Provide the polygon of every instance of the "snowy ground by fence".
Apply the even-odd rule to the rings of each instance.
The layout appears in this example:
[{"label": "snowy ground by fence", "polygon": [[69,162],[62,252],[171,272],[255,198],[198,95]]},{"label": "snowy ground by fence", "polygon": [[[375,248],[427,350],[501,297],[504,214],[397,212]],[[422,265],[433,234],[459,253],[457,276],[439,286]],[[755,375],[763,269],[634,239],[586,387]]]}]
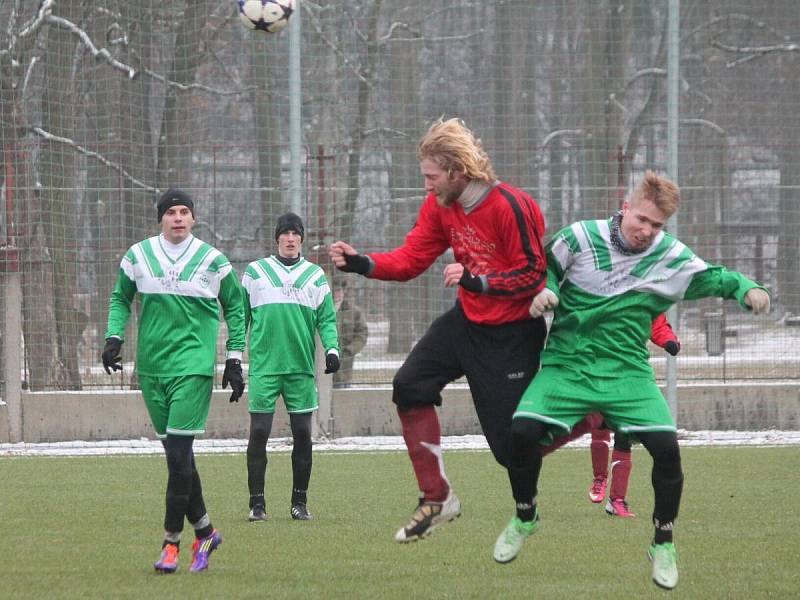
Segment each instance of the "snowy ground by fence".
[{"label": "snowy ground by fence", "polygon": [[[162,453],[161,442],[154,440],[142,439],[138,440],[120,440],[101,442],[76,441],[52,443],[32,443],[0,444],[0,457],[39,456],[148,455]],[[800,431],[784,431],[770,430],[749,432],[737,431],[692,431],[678,430],[681,446],[771,446],[800,445]],[[349,437],[315,440],[314,447],[316,452],[342,452],[397,451],[406,450],[401,436],[375,436],[371,437]],[[195,443],[195,451],[200,454],[245,453],[247,445],[247,439],[198,439]],[[441,439],[444,450],[487,450],[488,446],[484,437],[480,435],[448,436]],[[277,438],[269,442],[268,448],[269,452],[289,452],[292,447],[291,438]],[[570,443],[567,447],[581,448],[589,446],[590,439],[588,435]]]}]

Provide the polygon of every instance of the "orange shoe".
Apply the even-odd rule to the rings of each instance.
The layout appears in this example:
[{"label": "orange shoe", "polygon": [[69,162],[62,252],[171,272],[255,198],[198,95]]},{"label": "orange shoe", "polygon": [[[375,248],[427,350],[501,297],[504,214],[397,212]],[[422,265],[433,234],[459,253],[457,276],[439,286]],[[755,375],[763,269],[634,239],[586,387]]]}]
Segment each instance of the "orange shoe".
[{"label": "orange shoe", "polygon": [[155,570],[164,574],[170,574],[175,572],[178,568],[178,561],[180,550],[176,544],[168,543],[163,546],[159,560],[154,563]]}]

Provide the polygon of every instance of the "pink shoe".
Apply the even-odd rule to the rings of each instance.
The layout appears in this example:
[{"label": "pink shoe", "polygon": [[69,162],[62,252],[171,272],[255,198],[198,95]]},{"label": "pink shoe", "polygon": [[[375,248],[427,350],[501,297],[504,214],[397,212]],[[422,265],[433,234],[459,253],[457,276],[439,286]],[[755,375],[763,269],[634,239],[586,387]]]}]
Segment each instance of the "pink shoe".
[{"label": "pink shoe", "polygon": [[622,498],[614,498],[608,500],[605,507],[606,513],[612,516],[617,516],[627,518],[635,517],[635,514],[630,511],[627,502]]},{"label": "pink shoe", "polygon": [[589,498],[592,503],[601,503],[605,497],[605,495],[607,484],[607,477],[598,477],[594,479],[589,491]]}]

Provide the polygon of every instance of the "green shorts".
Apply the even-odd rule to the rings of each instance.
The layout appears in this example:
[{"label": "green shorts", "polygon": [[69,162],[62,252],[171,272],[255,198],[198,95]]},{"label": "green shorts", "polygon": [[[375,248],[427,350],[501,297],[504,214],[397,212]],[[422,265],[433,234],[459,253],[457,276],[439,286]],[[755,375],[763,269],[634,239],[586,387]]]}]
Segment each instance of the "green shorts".
[{"label": "green shorts", "polygon": [[304,374],[258,375],[251,374],[249,378],[248,401],[248,410],[252,413],[274,413],[278,396],[282,396],[288,413],[295,414],[311,412],[318,409],[318,397],[315,376]]},{"label": "green shorts", "polygon": [[[611,378],[600,378],[564,367],[544,366],[537,374],[524,393],[513,418],[530,418],[548,424],[551,435],[567,435],[573,426],[591,412],[601,412],[608,427],[616,431],[635,436],[637,432],[662,431],[676,431],[676,427],[668,406],[654,379],[642,376]],[[551,440],[541,440],[546,443]]]},{"label": "green shorts", "polygon": [[204,433],[209,410],[213,384],[213,377],[200,375],[188,375],[173,377],[159,377],[138,375],[145,403],[152,423],[159,438],[165,438],[167,434],[184,435],[198,435]]}]

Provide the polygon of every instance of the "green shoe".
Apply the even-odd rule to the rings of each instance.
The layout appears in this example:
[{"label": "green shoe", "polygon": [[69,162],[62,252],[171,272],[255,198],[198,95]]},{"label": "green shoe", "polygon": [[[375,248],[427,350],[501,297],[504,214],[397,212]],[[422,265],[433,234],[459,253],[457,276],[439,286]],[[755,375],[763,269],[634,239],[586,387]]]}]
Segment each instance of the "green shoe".
[{"label": "green shoe", "polygon": [[533,520],[525,522],[514,516],[504,530],[497,539],[494,549],[494,560],[500,563],[508,563],[515,559],[521,549],[526,538],[534,533],[539,528],[539,517],[537,512]]},{"label": "green shoe", "polygon": [[676,587],[678,581],[677,558],[677,552],[673,543],[654,544],[649,547],[648,556],[652,563],[652,578],[655,584],[665,589],[672,589]]}]

